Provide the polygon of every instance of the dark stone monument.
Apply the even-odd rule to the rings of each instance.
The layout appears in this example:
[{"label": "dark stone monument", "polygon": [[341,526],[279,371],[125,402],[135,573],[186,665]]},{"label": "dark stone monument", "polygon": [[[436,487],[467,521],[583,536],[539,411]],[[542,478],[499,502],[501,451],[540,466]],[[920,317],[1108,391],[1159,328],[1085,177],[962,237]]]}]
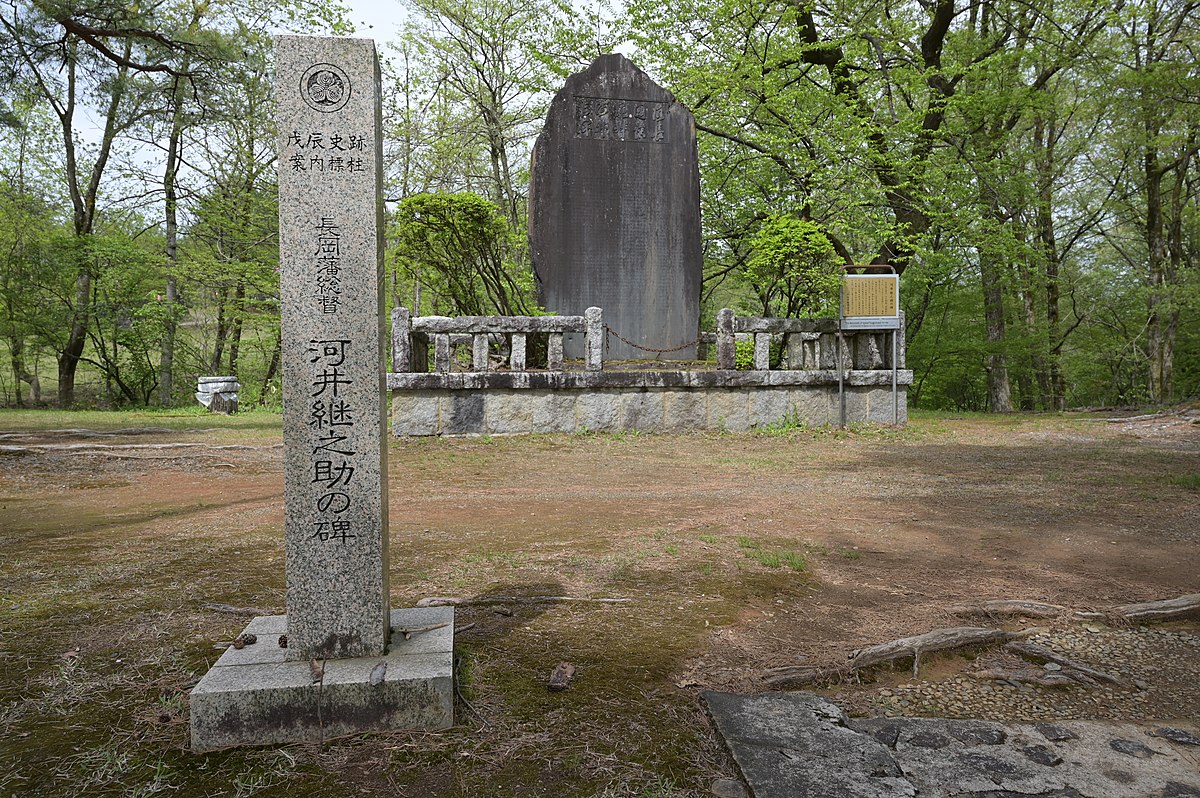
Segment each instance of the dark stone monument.
[{"label": "dark stone monument", "polygon": [[[601,55],[586,71],[572,75],[551,103],[544,130],[535,143],[531,173],[529,225],[532,256],[542,305],[557,314],[580,315],[591,305],[602,308],[606,325],[615,333],[649,350],[676,349],[670,352],[644,351],[609,335],[607,359],[693,359],[696,353],[701,275],[699,184],[693,114],[621,54]],[[583,357],[583,336],[568,336],[567,357]]]}]

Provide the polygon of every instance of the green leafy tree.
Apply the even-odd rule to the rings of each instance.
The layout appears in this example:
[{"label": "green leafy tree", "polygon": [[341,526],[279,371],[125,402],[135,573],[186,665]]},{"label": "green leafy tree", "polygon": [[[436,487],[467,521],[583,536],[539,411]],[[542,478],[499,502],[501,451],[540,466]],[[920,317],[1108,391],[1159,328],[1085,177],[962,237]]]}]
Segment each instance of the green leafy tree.
[{"label": "green leafy tree", "polygon": [[776,216],[765,221],[749,243],[751,251],[744,274],[758,301],[757,312],[765,316],[795,317],[806,316],[835,315],[841,270],[837,252],[819,226],[811,222],[787,216]]},{"label": "green leafy tree", "polygon": [[450,315],[527,315],[536,309],[534,286],[523,239],[515,233],[501,211],[484,197],[470,193],[453,194],[422,194],[407,198],[398,205],[391,237],[394,242],[393,257],[403,273],[429,289],[433,312]]}]

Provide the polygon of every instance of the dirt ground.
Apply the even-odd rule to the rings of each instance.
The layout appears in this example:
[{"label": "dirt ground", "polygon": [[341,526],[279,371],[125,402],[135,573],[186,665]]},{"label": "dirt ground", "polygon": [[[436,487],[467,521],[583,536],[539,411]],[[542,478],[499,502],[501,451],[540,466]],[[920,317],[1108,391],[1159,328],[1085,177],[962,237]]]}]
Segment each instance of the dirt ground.
[{"label": "dirt ground", "polygon": [[[766,669],[793,664],[835,664],[863,645],[964,623],[949,607],[982,598],[1023,598],[1086,610],[1200,592],[1200,413],[1188,411],[1114,421],[1102,416],[914,416],[909,428],[731,434],[550,436],[393,441],[390,448],[391,578],[393,607],[435,596],[463,597],[455,652],[461,694],[455,729],[439,734],[395,733],[300,746],[191,755],[187,747],[186,693],[245,621],[205,605],[215,603],[283,612],[282,451],[277,420],[206,421],[208,429],[142,429],[112,413],[80,432],[0,414],[0,521],[7,540],[0,575],[0,795],[175,795],[612,796],[698,796],[735,773],[700,706],[702,689],[764,691]],[[1043,621],[1039,639],[1137,682],[1138,687],[1046,689],[984,684],[970,675],[1001,655],[987,651],[930,660],[915,679],[906,668],[820,689],[860,714],[927,714],[1004,719],[1113,718],[1193,721],[1200,716],[1200,627],[1191,622],[1129,629],[1074,622],[1069,614]],[[545,679],[560,660],[578,668],[570,691],[549,694]],[[540,601],[545,595],[624,602]]]}]

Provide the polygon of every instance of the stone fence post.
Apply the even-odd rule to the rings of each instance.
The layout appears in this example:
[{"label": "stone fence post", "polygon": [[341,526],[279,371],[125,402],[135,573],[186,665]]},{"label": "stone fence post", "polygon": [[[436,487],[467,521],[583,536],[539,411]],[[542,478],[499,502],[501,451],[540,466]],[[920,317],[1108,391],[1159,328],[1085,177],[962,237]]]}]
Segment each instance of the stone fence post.
[{"label": "stone fence post", "polygon": [[392,372],[404,373],[412,371],[412,344],[410,330],[410,311],[406,308],[398,306],[392,310]]},{"label": "stone fence post", "polygon": [[588,307],[585,312],[585,323],[586,371],[601,371],[603,354],[605,339],[602,309],[597,307]]},{"label": "stone fence post", "polygon": [[736,354],[736,344],[734,332],[734,311],[728,308],[719,310],[716,318],[717,352],[717,368],[721,370],[731,370],[735,368]]}]

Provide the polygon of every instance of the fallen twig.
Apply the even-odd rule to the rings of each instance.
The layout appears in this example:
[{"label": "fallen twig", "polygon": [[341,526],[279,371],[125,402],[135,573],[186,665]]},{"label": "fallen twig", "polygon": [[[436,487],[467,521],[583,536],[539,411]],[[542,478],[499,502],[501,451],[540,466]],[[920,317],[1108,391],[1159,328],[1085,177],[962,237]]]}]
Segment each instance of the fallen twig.
[{"label": "fallen twig", "polygon": [[416,603],[416,607],[455,606],[485,606],[514,603],[523,604],[550,603],[569,603],[573,602],[588,603],[623,603],[632,602],[631,598],[603,598],[560,596],[487,596],[470,599],[455,597],[427,597],[420,600]]},{"label": "fallen twig", "polygon": [[204,603],[203,608],[219,612],[249,616],[263,616],[272,614],[270,611],[254,607],[239,607],[227,604],[219,603]]},{"label": "fallen twig", "polygon": [[411,639],[413,635],[427,632],[451,626],[449,622],[443,623],[419,627],[404,628],[394,627],[390,630],[394,634],[401,634],[405,640]]}]

